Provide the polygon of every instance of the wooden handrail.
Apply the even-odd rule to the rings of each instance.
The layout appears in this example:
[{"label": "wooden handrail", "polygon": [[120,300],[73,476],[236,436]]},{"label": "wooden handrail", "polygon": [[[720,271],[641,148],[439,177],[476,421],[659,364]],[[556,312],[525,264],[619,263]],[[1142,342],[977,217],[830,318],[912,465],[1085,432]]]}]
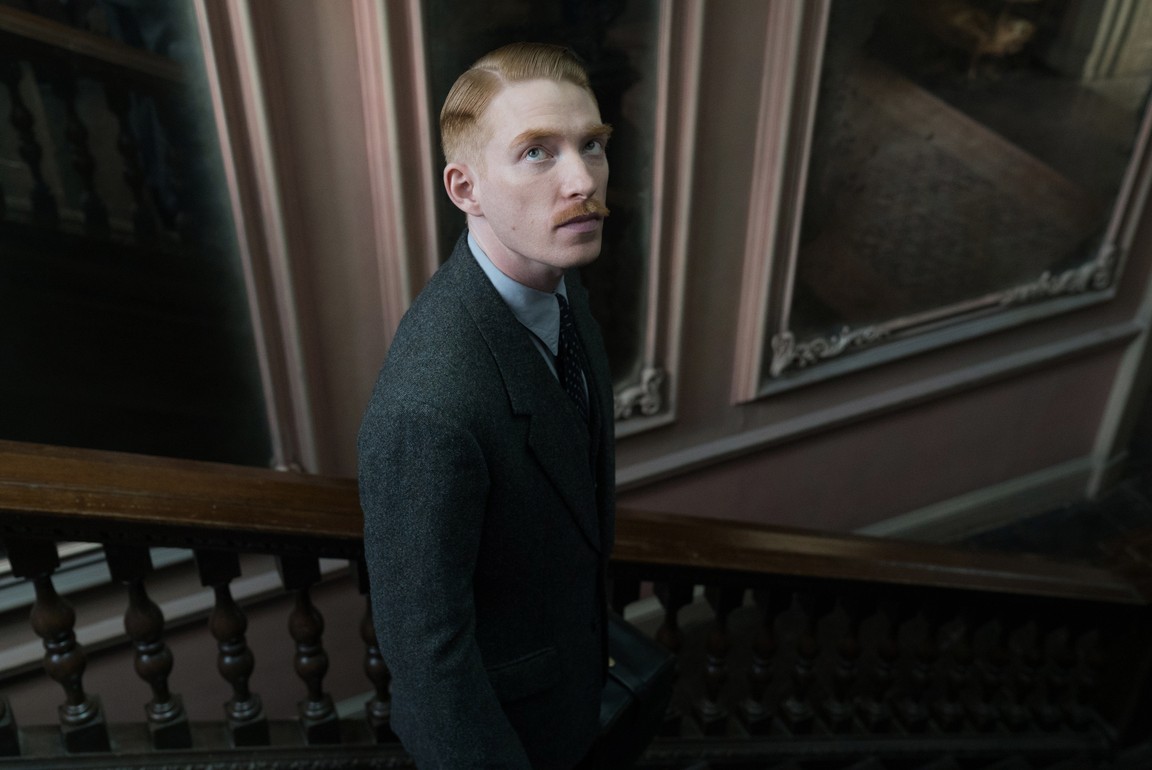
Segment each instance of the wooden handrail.
[{"label": "wooden handrail", "polygon": [[625,510],[618,515],[614,560],[652,565],[687,566],[754,573],[995,592],[1139,605],[1149,602],[1128,579],[1102,568],[1031,555],[1011,555],[933,544],[848,534],[816,532],[761,524],[714,520],[697,517]]},{"label": "wooden handrail", "polygon": [[[0,441],[0,533],[28,535],[31,521],[47,520],[66,532],[105,531],[111,526],[150,542],[179,541],[192,531],[202,540],[214,535],[225,538],[247,533],[249,540],[289,538],[314,544],[334,540],[345,552],[358,547],[363,525],[355,481],[306,474],[131,454]],[[995,592],[1132,605],[1148,603],[1132,579],[1101,568],[1031,556],[1012,556],[938,545],[630,510],[619,512],[614,562],[812,578]]]},{"label": "wooden handrail", "polygon": [[75,533],[117,524],[124,540],[135,534],[151,542],[163,542],[167,533],[180,534],[194,530],[206,537],[244,534],[357,544],[362,535],[362,520],[355,481],[241,466],[0,440],[0,532],[25,532],[30,517],[44,517]]},{"label": "wooden handrail", "polygon": [[35,43],[47,48],[74,54],[84,59],[87,64],[170,83],[179,83],[185,80],[184,68],[177,62],[164,56],[135,48],[117,41],[56,22],[38,15],[0,4],[0,33],[25,42]]}]

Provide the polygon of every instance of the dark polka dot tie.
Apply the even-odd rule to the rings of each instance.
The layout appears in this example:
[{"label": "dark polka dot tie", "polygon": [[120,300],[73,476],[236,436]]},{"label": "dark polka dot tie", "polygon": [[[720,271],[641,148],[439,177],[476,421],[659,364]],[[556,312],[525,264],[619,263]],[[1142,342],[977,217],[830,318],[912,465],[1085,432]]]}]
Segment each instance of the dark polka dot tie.
[{"label": "dark polka dot tie", "polygon": [[589,419],[589,406],[582,368],[583,354],[579,338],[576,332],[573,314],[567,301],[561,294],[555,294],[560,310],[559,348],[557,358],[558,376],[568,394],[576,404],[586,423]]}]

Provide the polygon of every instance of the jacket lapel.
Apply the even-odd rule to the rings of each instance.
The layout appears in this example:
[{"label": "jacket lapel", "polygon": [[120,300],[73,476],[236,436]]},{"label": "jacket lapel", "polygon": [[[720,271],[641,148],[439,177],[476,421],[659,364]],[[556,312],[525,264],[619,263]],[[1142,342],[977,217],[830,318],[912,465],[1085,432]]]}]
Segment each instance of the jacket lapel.
[{"label": "jacket lapel", "polygon": [[485,340],[500,371],[513,412],[529,419],[528,451],[558,491],[589,544],[599,552],[602,546],[593,473],[590,463],[590,432],[584,429],[579,412],[549,370],[543,358],[530,339],[529,333],[517,320],[475,261],[463,236],[450,258],[457,291]]}]

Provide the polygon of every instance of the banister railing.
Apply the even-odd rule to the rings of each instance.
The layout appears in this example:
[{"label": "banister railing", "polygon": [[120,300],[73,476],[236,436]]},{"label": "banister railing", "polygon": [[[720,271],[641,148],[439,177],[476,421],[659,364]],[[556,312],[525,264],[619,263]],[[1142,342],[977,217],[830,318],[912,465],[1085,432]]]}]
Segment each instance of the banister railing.
[{"label": "banister railing", "polygon": [[180,64],[166,57],[128,45],[104,36],[66,25],[39,15],[8,6],[0,6],[0,41],[10,54],[21,54],[30,51],[38,51],[70,57],[76,68],[129,80],[152,87],[162,88],[185,82],[187,76]]},{"label": "banister railing", "polygon": [[[206,211],[204,159],[213,155],[202,133],[201,108],[194,103],[197,74],[192,63],[141,47],[39,14],[0,4],[0,90],[5,91],[9,107],[4,117],[14,135],[16,153],[5,159],[11,173],[0,176],[0,225],[33,225],[36,232],[19,232],[23,240],[61,232],[90,238],[89,251],[102,242],[115,241],[122,255],[126,247],[148,252],[209,250],[217,224]],[[174,25],[155,37],[166,44],[186,35]],[[61,120],[61,131],[51,130],[45,123]]]},{"label": "banister railing", "polygon": [[1109,571],[1085,565],[914,542],[845,534],[826,533],[752,523],[726,522],[721,526],[713,519],[649,512],[627,511],[622,514],[617,528],[616,560],[639,565],[685,567],[878,583],[1006,593],[1139,605],[1148,601],[1131,581]]},{"label": "banister railing", "polygon": [[[768,767],[792,758],[845,768],[872,756],[875,767],[924,767],[947,756],[964,759],[964,767],[990,767],[1015,756],[1031,767],[1101,767],[1148,738],[1143,725],[1149,642],[1148,603],[1131,574],[1031,557],[1009,557],[946,547],[623,510],[611,570],[613,605],[678,653],[679,685],[662,732],[646,755],[643,766],[673,768],[704,759],[712,767]],[[64,692],[58,725],[21,725],[0,691],[0,766],[268,766],[331,762],[333,767],[406,766],[407,758],[388,729],[388,679],[367,615],[356,619],[364,644],[359,651],[324,649],[324,622],[310,596],[320,579],[317,556],[360,560],[360,517],[354,481],[250,468],[0,441],[0,532],[15,571],[36,585],[32,624],[45,641],[45,671]],[[56,541],[88,541],[103,544],[113,579],[126,585],[126,644],[134,648],[135,668],[151,693],[143,725],[107,724],[100,699],[117,693],[89,693],[84,686],[84,654],[75,638],[75,611],[55,590]],[[226,711],[218,724],[189,720],[179,696],[168,687],[173,655],[165,642],[165,622],[149,593],[148,545],[191,548],[200,580],[215,596],[203,643],[215,645]],[[255,656],[246,639],[246,610],[230,594],[243,552],[276,554],[296,653],[293,672],[304,694],[294,725],[268,717],[260,695],[249,686]],[[339,713],[324,688],[329,659],[352,655],[365,661],[364,708],[354,715]]]},{"label": "banister railing", "polygon": [[175,545],[244,543],[244,551],[279,551],[292,546],[323,556],[356,557],[362,535],[362,522],[355,481],[241,466],[13,442],[0,441],[0,509],[6,512],[0,531],[19,535],[21,525],[43,532],[46,526],[56,526],[67,539],[82,540],[95,535],[100,543],[110,536],[137,543]]}]

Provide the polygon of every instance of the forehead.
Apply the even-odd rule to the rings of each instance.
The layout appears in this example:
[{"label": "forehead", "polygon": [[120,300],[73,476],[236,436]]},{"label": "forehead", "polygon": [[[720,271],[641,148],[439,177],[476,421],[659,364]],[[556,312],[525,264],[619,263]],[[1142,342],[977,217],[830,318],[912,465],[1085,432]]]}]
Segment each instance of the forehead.
[{"label": "forehead", "polygon": [[584,89],[572,83],[539,79],[508,84],[492,99],[484,116],[484,121],[493,140],[506,141],[526,131],[578,131],[600,123],[600,114],[594,98]]}]

